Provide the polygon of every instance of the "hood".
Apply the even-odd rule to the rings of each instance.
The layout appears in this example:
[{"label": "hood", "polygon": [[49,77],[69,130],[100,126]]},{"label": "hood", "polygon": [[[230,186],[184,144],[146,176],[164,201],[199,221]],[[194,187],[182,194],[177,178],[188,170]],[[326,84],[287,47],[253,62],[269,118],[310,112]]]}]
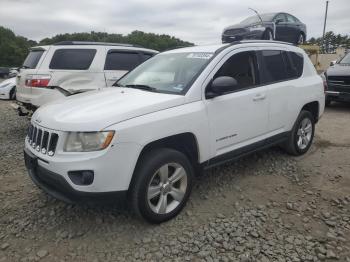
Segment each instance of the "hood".
[{"label": "hood", "polygon": [[41,107],[33,114],[32,121],[44,127],[51,129],[65,131],[99,131],[113,124],[143,115],[173,107],[183,104],[185,100],[184,96],[151,92],[129,88],[121,88],[113,87],[71,96],[56,101]]},{"label": "hood", "polygon": [[335,64],[335,65],[328,68],[327,71],[327,76],[350,76],[350,64]]}]

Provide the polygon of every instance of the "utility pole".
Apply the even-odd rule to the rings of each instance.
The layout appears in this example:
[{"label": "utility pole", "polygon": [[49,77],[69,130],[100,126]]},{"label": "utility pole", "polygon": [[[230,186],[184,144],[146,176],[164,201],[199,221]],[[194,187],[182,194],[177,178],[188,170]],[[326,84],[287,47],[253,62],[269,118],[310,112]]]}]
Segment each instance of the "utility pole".
[{"label": "utility pole", "polygon": [[326,8],[324,22],[323,32],[322,43],[323,47],[322,47],[324,50],[325,46],[325,37],[326,25],[327,19],[328,7],[329,1],[327,0],[326,3]]}]

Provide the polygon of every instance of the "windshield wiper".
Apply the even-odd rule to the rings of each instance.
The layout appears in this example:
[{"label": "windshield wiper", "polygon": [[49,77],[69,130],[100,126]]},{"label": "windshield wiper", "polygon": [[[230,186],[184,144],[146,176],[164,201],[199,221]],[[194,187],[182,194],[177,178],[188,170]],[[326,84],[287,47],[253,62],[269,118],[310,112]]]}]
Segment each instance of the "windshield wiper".
[{"label": "windshield wiper", "polygon": [[147,86],[149,85],[133,84],[128,84],[130,85],[125,85],[125,87],[138,89],[152,91],[156,91],[157,89],[153,87]]}]

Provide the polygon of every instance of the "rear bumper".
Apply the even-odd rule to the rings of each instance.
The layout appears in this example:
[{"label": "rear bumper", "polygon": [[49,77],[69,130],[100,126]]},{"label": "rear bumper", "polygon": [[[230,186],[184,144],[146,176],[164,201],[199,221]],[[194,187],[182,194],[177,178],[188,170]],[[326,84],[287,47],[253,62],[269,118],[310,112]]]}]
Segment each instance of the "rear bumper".
[{"label": "rear bumper", "polygon": [[25,93],[21,92],[21,89],[18,89],[16,96],[18,101],[23,103],[25,104],[29,104],[35,107],[39,107],[45,104],[65,97],[65,95],[61,92],[55,89],[43,88],[32,88],[31,93]]},{"label": "rear bumper", "polygon": [[55,198],[68,203],[74,203],[97,202],[114,202],[118,200],[126,199],[127,191],[101,192],[87,192],[79,191],[75,189],[67,182],[65,178],[60,175],[46,169],[38,164],[37,159],[30,151],[25,149],[24,152],[24,157],[27,170],[30,177],[35,184],[44,191]]}]

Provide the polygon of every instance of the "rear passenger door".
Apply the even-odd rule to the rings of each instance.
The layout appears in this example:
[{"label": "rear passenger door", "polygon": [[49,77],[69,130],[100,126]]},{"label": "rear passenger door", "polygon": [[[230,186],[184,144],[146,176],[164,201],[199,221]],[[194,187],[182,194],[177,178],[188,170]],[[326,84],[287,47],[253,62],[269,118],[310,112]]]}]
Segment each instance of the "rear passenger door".
[{"label": "rear passenger door", "polygon": [[107,52],[105,64],[104,68],[104,72],[107,86],[111,86],[117,81],[124,75],[136,67],[143,62],[150,58],[152,55],[151,53],[137,52],[139,51],[121,50],[112,49]]},{"label": "rear passenger door", "polygon": [[298,115],[299,105],[295,103],[299,102],[298,96],[301,96],[300,91],[297,87],[300,85],[299,78],[301,76],[303,69],[303,56],[296,53],[285,50],[279,50],[275,49],[267,50],[265,49],[260,51],[259,59],[261,59],[262,69],[262,84],[267,86],[267,92],[270,99],[269,102],[269,124],[268,126],[269,136],[272,136],[290,131],[297,115]]}]

